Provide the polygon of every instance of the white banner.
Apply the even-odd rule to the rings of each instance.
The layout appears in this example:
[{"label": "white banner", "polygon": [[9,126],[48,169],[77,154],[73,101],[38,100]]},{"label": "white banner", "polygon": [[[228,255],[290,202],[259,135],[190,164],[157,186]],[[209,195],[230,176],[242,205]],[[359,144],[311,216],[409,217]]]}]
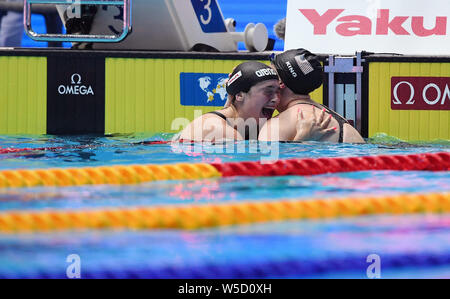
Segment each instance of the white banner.
[{"label": "white banner", "polygon": [[296,48],[305,48],[315,53],[332,54],[353,54],[357,51],[365,50],[370,52],[383,53],[394,53],[416,55],[450,55],[450,0],[320,0],[316,1],[296,0],[288,0],[286,30],[285,50]]}]

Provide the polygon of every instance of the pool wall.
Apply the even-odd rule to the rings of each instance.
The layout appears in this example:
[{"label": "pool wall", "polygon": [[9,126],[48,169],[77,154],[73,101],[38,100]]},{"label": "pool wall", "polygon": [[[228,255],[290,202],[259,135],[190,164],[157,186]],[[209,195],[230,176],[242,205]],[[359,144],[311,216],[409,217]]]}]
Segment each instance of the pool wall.
[{"label": "pool wall", "polygon": [[[269,53],[215,53],[135,51],[86,51],[53,49],[2,49],[0,53],[0,69],[8,70],[0,74],[0,103],[5,109],[0,110],[0,134],[105,134],[147,132],[178,132],[184,120],[191,121],[198,115],[220,108],[225,103],[223,80],[236,64],[248,60],[258,60],[268,64]],[[450,77],[450,57],[405,56],[394,54],[384,55],[363,53],[361,134],[365,137],[371,137],[378,133],[384,133],[407,141],[416,140],[425,141],[450,138],[450,93],[448,89]],[[393,83],[396,78],[409,78],[417,83],[432,77],[440,82],[440,99],[435,102],[432,87],[428,96],[434,104],[420,107],[414,105],[408,106],[402,98],[403,106],[399,109],[393,102]],[[328,105],[328,74],[323,86],[311,95],[317,101]],[[355,90],[352,77],[336,75],[335,84]],[[356,105],[355,96],[345,91],[342,98],[353,102],[345,104],[347,108]],[[328,55],[319,55],[324,65],[328,66]],[[401,90],[410,85],[402,82]],[[418,90],[414,93],[419,96],[422,91]]]},{"label": "pool wall", "polygon": [[[373,136],[380,131],[404,140],[420,141],[428,141],[442,139],[446,140],[450,139],[450,91],[445,92],[450,88],[450,57],[426,57],[391,55],[369,55],[364,65],[365,70],[363,79],[366,94],[363,98],[363,103],[369,104],[363,120],[368,128],[368,136]],[[393,81],[397,78],[397,83],[406,82],[398,88],[404,88],[406,93],[402,98],[399,94],[398,102],[402,109],[394,109],[393,90],[397,84]],[[434,89],[435,83],[439,83],[441,96],[439,101],[435,101],[437,95]],[[429,85],[427,95],[429,104],[423,102],[423,90]],[[407,101],[412,94],[408,92],[414,92],[414,97],[411,101]],[[420,109],[412,109],[420,105]]]}]

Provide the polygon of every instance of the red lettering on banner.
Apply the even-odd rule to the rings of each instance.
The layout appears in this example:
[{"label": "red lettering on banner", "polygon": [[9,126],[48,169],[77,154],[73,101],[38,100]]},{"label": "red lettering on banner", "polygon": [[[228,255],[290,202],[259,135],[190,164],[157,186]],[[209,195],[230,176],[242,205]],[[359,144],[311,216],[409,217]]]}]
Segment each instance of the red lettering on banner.
[{"label": "red lettering on banner", "polygon": [[[375,35],[387,35],[391,32],[395,35],[415,35],[421,37],[426,37],[434,35],[441,36],[447,35],[447,16],[437,16],[434,28],[428,29],[424,27],[424,16],[415,16],[411,17],[411,24],[412,33],[405,29],[404,24],[410,17],[408,16],[395,16],[391,18],[389,9],[379,9],[376,24]],[[343,23],[337,25],[335,29],[337,34],[344,36],[367,35],[372,34],[372,21],[367,17],[360,15],[347,15],[336,20]],[[314,35],[326,35],[329,25],[340,15],[346,10],[344,9],[329,9],[321,15],[314,9],[298,9],[301,13],[313,26],[313,31]]]},{"label": "red lettering on banner", "polygon": [[310,22],[314,27],[314,34],[319,35],[323,35],[327,34],[327,26],[338,16],[345,10],[343,9],[330,9],[325,12],[322,16],[314,9],[300,9],[300,11]]},{"label": "red lettering on banner", "polygon": [[376,33],[378,35],[388,35],[388,30],[390,29],[397,35],[409,35],[411,34],[402,27],[403,23],[410,17],[405,16],[401,16],[395,17],[390,21],[389,20],[389,9],[382,9],[378,11],[378,16],[377,20]]},{"label": "red lettering on banner", "polygon": [[[349,16],[345,16],[338,19],[337,21],[342,22],[349,22],[341,24],[336,27],[336,32],[343,36],[366,35],[370,35],[372,30],[372,24],[370,19],[366,17],[357,15],[351,15]],[[351,28],[359,29],[357,30],[351,30]]]},{"label": "red lettering on banner", "polygon": [[391,110],[450,110],[450,77],[391,77]]},{"label": "red lettering on banner", "polygon": [[425,29],[424,26],[424,17],[412,17],[412,31],[418,36],[424,37],[434,35],[446,35],[447,23],[447,17],[437,17],[436,20],[436,24],[434,28],[432,29]]}]

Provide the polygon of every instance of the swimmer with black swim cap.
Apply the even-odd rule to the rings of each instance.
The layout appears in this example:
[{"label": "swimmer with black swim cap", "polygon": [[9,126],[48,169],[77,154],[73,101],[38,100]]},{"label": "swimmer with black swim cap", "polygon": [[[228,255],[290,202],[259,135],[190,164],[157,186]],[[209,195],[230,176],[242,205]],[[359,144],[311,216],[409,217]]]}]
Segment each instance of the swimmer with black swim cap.
[{"label": "swimmer with black swim cap", "polygon": [[276,107],[279,101],[279,81],[277,73],[269,66],[260,62],[254,61],[250,61],[239,64],[233,71],[229,78],[226,88],[228,95],[228,99],[227,103],[223,109],[205,114],[191,122],[179,135],[179,139],[195,141],[209,141],[213,142],[229,140],[240,140],[257,139],[260,126],[267,120],[271,118]]},{"label": "swimmer with black swim cap", "polygon": [[[305,49],[295,49],[286,51],[272,58],[272,65],[276,70],[281,80],[280,87],[280,101],[277,109],[280,113],[277,117],[276,121],[273,119],[269,120],[260,130],[259,140],[271,140],[288,141],[297,140],[301,128],[290,125],[299,119],[299,115],[305,120],[311,120],[320,124],[321,130],[316,130],[314,136],[310,135],[309,140],[339,142],[363,143],[365,142],[357,130],[350,125],[347,120],[335,112],[324,106],[319,104],[312,99],[309,94],[321,86],[323,82],[323,69],[319,59],[317,56]],[[270,132],[274,129],[279,132],[278,136],[270,136]],[[317,120],[316,115],[320,115]],[[278,126],[278,131],[274,126]]]}]

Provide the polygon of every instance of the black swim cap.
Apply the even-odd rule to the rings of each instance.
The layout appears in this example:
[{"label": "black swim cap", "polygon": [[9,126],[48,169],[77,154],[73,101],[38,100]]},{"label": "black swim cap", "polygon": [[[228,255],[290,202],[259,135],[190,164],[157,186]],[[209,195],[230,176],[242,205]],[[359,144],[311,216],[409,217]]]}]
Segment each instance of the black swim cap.
[{"label": "black swim cap", "polygon": [[260,62],[254,61],[249,61],[240,64],[234,69],[227,83],[226,91],[229,95],[233,96],[242,91],[244,92],[248,92],[252,86],[260,82],[268,80],[277,80],[279,79],[277,74],[272,68],[265,64]]},{"label": "black swim cap", "polygon": [[323,68],[317,56],[304,49],[300,48],[301,49],[289,50],[287,51],[275,56],[272,62],[276,68],[280,78],[287,87],[297,94],[306,95],[310,93],[321,86],[323,82]]}]

